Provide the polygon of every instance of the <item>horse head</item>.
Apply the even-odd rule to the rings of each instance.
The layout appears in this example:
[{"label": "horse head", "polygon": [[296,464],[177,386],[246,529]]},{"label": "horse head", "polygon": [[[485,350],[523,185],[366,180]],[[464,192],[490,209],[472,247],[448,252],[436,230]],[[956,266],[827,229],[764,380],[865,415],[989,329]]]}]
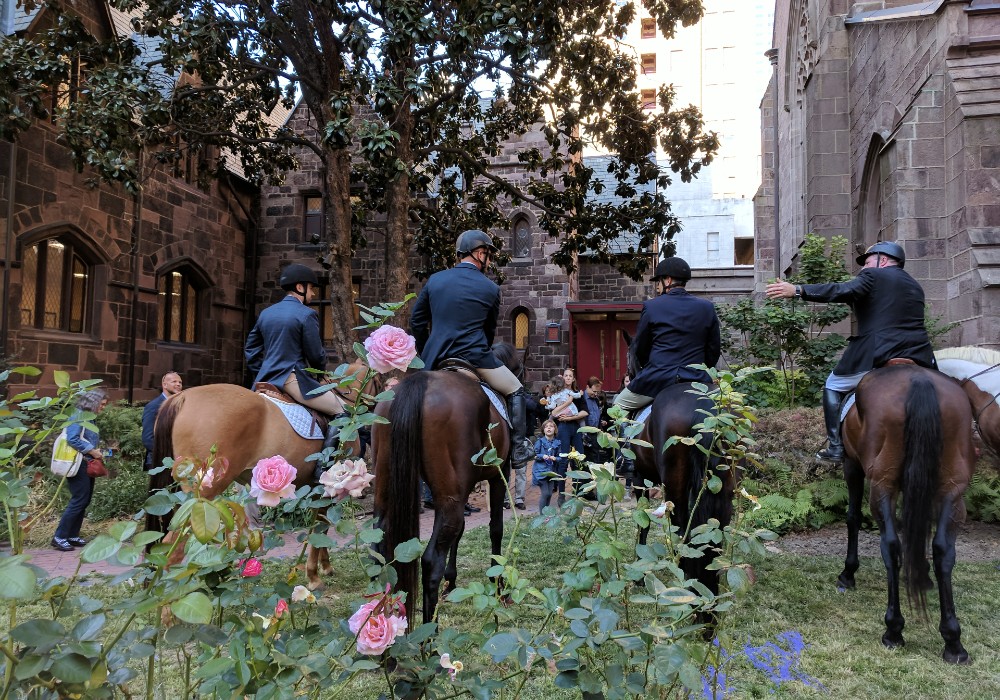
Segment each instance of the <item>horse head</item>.
[{"label": "horse head", "polygon": [[634,379],[640,368],[636,356],[636,352],[633,346],[634,338],[628,332],[623,330],[622,332],[626,345],[628,349],[627,354],[626,373],[630,380]]},{"label": "horse head", "polygon": [[496,342],[492,348],[494,354],[517,378],[523,382],[525,369],[524,364],[524,357],[527,353],[527,348],[520,358],[516,349],[511,343],[503,342]]}]

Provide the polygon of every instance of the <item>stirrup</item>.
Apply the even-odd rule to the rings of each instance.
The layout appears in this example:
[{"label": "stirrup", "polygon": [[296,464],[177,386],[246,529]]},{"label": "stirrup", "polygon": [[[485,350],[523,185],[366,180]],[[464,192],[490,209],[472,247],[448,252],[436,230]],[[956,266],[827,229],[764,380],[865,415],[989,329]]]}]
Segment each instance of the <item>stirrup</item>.
[{"label": "stirrup", "polygon": [[837,464],[842,463],[844,458],[844,451],[843,446],[839,446],[839,450],[833,446],[829,446],[816,453],[816,458],[820,460]]}]

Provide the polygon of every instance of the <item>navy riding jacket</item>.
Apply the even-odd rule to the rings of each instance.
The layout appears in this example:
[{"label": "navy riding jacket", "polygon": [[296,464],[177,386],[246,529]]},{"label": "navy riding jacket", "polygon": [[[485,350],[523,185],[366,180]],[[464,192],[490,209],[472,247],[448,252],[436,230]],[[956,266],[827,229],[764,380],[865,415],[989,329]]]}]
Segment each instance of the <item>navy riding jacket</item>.
[{"label": "navy riding jacket", "polygon": [[439,361],[449,358],[460,358],[479,368],[496,369],[502,365],[491,349],[494,338],[500,306],[500,288],[471,263],[461,263],[452,268],[440,271],[430,276],[419,295],[411,315],[410,330],[416,341],[416,348],[427,369],[433,369]]},{"label": "navy riding jacket", "polygon": [[659,297],[644,302],[633,344],[640,369],[627,388],[632,392],[644,396],[654,397],[665,387],[678,382],[711,382],[710,376],[704,371],[688,367],[694,363],[714,367],[720,358],[721,350],[720,324],[713,302],[693,296],[682,287],[675,287]]},{"label": "navy riding jacket", "polygon": [[307,368],[325,370],[327,358],[321,339],[318,313],[290,295],[262,312],[248,337],[245,347],[245,355],[249,369],[255,373],[255,382],[266,382],[282,387],[290,375],[294,372],[298,380],[300,390],[304,396],[319,386],[319,382],[307,372]]}]

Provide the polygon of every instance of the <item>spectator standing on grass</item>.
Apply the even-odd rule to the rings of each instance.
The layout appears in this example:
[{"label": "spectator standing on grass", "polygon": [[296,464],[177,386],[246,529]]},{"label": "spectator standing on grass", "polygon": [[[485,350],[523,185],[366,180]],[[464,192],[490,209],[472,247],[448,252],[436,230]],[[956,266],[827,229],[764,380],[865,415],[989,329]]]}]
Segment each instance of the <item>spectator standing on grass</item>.
[{"label": "spectator standing on grass", "polygon": [[[547,475],[548,472],[560,473],[559,468],[560,463],[564,463],[566,459],[561,459],[559,455],[562,448],[560,440],[556,437],[557,431],[557,424],[552,419],[544,421],[542,427],[543,435],[535,441],[535,458],[532,471],[532,483],[540,487],[539,514],[549,505],[555,485],[560,483],[560,478]],[[558,505],[562,506],[562,490],[559,494],[560,499]],[[565,480],[565,470],[563,468],[561,480]]]},{"label": "spectator standing on grass", "polygon": [[183,389],[183,384],[180,375],[173,370],[164,374],[161,379],[161,394],[147,403],[143,410],[142,419],[142,441],[146,451],[143,470],[148,471],[157,465],[152,465],[152,456],[154,445],[154,430],[156,418],[163,403],[170,397],[180,393]]},{"label": "spectator standing on grass", "polygon": [[83,462],[75,475],[65,479],[71,495],[69,503],[63,513],[51,542],[53,548],[66,552],[85,545],[87,541],[79,536],[86,511],[92,499],[95,479],[87,473],[87,459],[102,459],[103,455],[99,449],[100,435],[95,427],[84,427],[84,414],[100,414],[108,404],[107,394],[102,389],[93,389],[80,395],[76,402],[76,411],[70,416],[66,434],[67,443],[74,449],[83,454]]}]

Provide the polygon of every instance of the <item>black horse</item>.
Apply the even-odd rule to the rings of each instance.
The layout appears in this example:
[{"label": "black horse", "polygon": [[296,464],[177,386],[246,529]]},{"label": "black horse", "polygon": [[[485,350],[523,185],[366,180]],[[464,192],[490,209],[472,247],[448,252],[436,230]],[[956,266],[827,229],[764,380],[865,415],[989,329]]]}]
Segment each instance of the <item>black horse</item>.
[{"label": "black horse", "polygon": [[[652,447],[635,446],[635,483],[640,484],[647,480],[662,487],[664,500],[674,504],[670,522],[678,526],[682,537],[714,518],[723,526],[730,523],[733,512],[732,502],[738,479],[737,471],[722,464],[718,454],[706,454],[699,446],[709,449],[713,438],[712,433],[696,431],[694,427],[716,412],[715,404],[710,398],[694,392],[692,383],[682,382],[667,387],[658,393],[652,405],[651,413],[638,437],[640,441],[650,443]],[[718,572],[706,569],[714,558],[706,551],[704,556],[694,558],[686,557],[682,560],[682,569],[687,577],[698,580],[714,593],[718,593]],[[628,354],[628,375],[634,377],[639,368],[631,344]],[[703,487],[714,474],[722,481],[722,488],[716,492]],[[666,449],[662,448],[673,437],[696,437],[697,443],[689,445],[676,441]],[[646,543],[649,527],[640,530],[639,540],[642,545]]]},{"label": "black horse", "polygon": [[[433,619],[442,580],[453,588],[457,578],[457,547],[465,528],[464,506],[476,483],[486,480],[489,486],[491,554],[500,555],[503,531],[503,505],[510,468],[509,453],[509,429],[480,386],[478,378],[468,371],[437,371],[409,373],[396,387],[392,403],[380,403],[375,412],[389,419],[389,424],[374,424],[372,445],[375,468],[375,512],[384,538],[377,549],[390,561],[396,545],[419,536],[419,480],[421,476],[431,489],[435,514],[432,534],[421,560],[424,623]],[[398,580],[397,590],[407,593],[407,604],[414,608],[418,585],[416,562],[395,564]],[[496,354],[517,375],[522,369],[512,347],[494,347]],[[484,464],[481,458],[474,464],[474,457],[493,446],[502,465]]]}]

